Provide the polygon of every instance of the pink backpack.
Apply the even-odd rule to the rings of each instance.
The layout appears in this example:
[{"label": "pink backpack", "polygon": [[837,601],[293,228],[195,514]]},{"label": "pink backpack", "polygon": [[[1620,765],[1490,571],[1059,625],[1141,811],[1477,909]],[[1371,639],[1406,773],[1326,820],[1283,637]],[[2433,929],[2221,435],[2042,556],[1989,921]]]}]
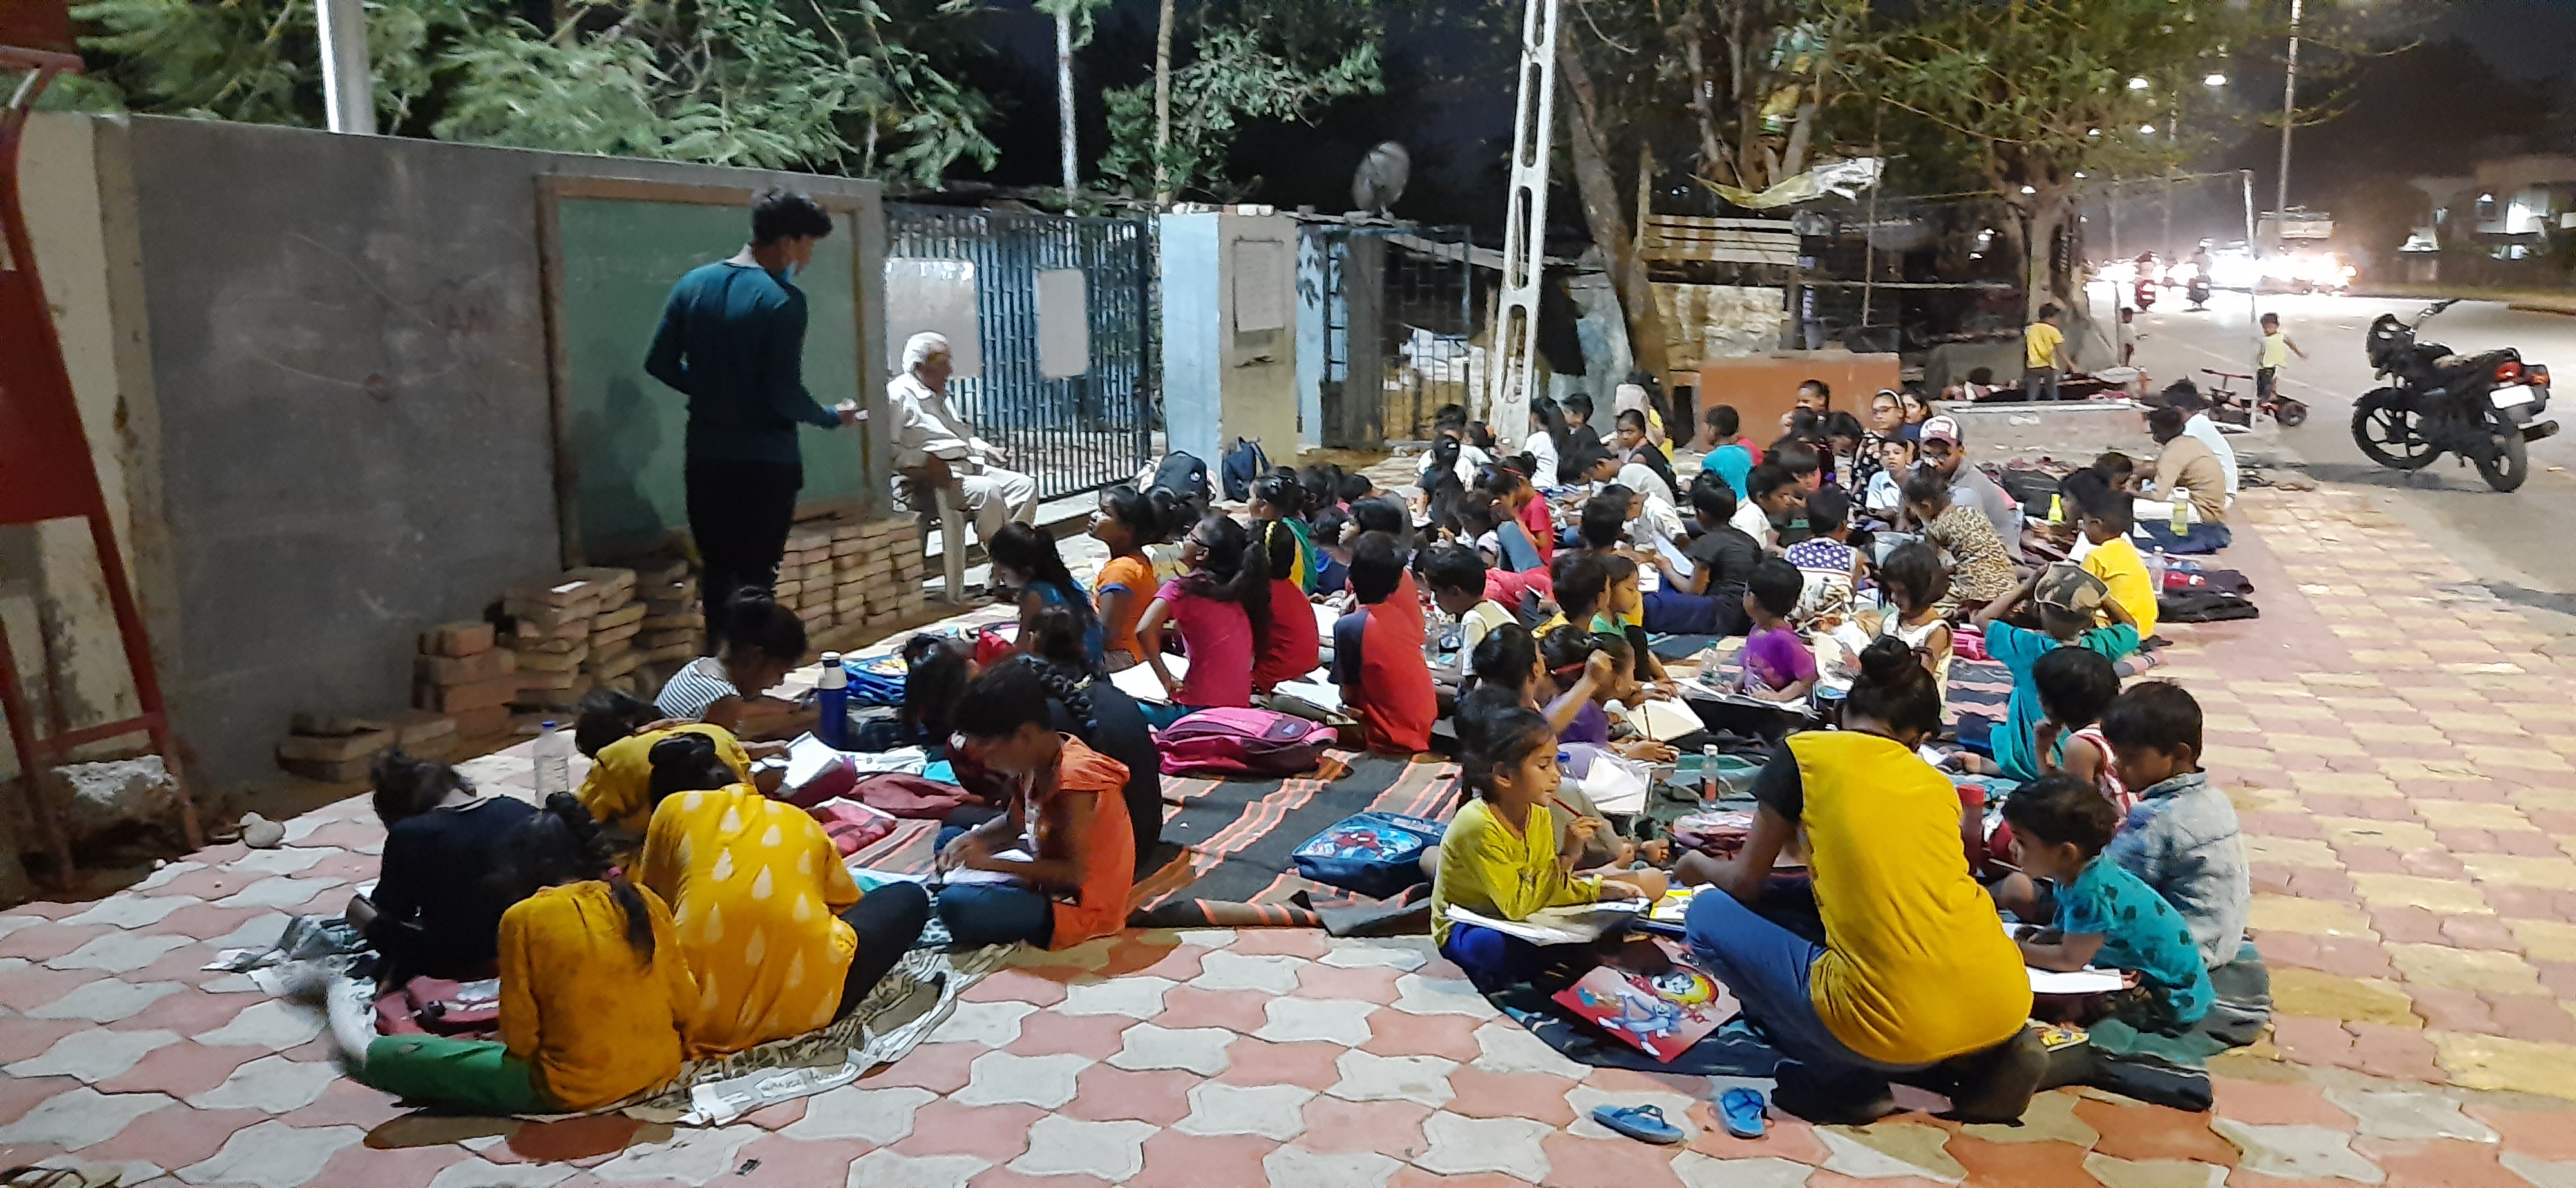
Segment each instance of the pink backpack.
[{"label": "pink backpack", "polygon": [[1267,710],[1247,708],[1213,708],[1192,712],[1156,734],[1164,775],[1215,776],[1286,776],[1313,770],[1337,736],[1330,727],[1317,722]]}]

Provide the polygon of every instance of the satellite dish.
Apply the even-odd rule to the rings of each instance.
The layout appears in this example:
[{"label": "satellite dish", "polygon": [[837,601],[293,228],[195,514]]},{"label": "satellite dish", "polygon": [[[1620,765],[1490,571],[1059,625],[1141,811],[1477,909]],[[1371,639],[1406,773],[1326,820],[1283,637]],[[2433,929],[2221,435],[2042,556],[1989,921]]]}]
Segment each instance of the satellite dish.
[{"label": "satellite dish", "polygon": [[1387,140],[1372,148],[1356,169],[1352,184],[1353,215],[1385,217],[1405,190],[1409,175],[1409,152],[1399,143]]}]

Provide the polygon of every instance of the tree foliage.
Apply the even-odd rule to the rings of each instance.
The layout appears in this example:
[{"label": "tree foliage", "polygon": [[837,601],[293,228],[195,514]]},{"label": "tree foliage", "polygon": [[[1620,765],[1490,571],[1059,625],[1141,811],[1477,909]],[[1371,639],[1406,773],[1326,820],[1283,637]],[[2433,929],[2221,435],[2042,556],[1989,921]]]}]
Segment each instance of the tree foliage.
[{"label": "tree foliage", "polygon": [[[1160,156],[1174,195],[1231,199],[1257,188],[1259,177],[1237,182],[1228,175],[1227,155],[1246,120],[1305,120],[1336,98],[1380,92],[1383,22],[1373,0],[1220,0],[1196,9],[1188,21],[1190,60],[1172,71],[1172,133]],[[1105,93],[1111,144],[1101,163],[1104,186],[1140,198],[1155,193],[1154,84],[1149,80]]]},{"label": "tree foliage", "polygon": [[2070,279],[2049,268],[2050,244],[2084,178],[2158,173],[2182,163],[2187,145],[2174,134],[2177,113],[2199,114],[2209,101],[2202,79],[2260,28],[2245,7],[2223,0],[1926,0],[1910,20],[1881,32],[1856,55],[1853,73],[1863,92],[1897,122],[1914,121],[1910,142],[1945,156],[1958,174],[1982,182],[2013,215],[2013,230],[2028,264],[2028,300],[2068,299]]},{"label": "tree foliage", "polygon": [[[368,31],[379,124],[387,130],[477,143],[906,178],[931,186],[960,158],[990,166],[998,154],[979,126],[993,115],[988,100],[950,78],[954,18],[972,9],[973,0],[579,0],[557,6],[563,22],[550,32],[527,24],[511,0],[367,0]],[[319,124],[322,104],[313,0],[92,0],[74,14],[104,32],[83,42],[95,65],[136,110],[272,123]]]}]

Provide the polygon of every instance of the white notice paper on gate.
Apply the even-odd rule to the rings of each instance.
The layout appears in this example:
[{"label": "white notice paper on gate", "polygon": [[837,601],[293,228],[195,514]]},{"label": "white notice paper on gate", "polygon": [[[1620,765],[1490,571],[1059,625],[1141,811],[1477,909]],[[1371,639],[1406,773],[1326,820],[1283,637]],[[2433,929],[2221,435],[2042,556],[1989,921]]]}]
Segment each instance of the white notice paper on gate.
[{"label": "white notice paper on gate", "polygon": [[1035,302],[1038,336],[1038,360],[1042,379],[1058,379],[1084,375],[1088,370],[1089,339],[1086,274],[1080,269],[1054,269],[1037,272],[1035,282]]},{"label": "white notice paper on gate", "polygon": [[933,332],[943,335],[950,344],[954,379],[981,378],[980,335],[975,264],[964,260],[893,258],[885,262],[886,296],[885,304],[886,362],[890,373],[901,368],[903,346],[914,333]]}]

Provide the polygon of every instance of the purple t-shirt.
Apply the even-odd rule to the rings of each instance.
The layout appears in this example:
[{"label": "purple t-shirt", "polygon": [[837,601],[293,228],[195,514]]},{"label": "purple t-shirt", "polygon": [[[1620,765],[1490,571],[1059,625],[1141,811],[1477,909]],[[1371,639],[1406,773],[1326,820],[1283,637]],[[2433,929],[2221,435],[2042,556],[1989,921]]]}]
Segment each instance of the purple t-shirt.
[{"label": "purple t-shirt", "polygon": [[1195,708],[1249,707],[1255,640],[1243,605],[1188,593],[1178,579],[1164,583],[1154,597],[1169,603],[1168,619],[1179,632],[1189,661],[1178,695],[1178,703]]},{"label": "purple t-shirt", "polygon": [[1750,635],[1741,653],[1741,669],[1746,689],[1782,690],[1802,681],[1812,681],[1818,676],[1812,651],[1798,632],[1785,626],[1765,629],[1757,628]]},{"label": "purple t-shirt", "polygon": [[1596,745],[1608,745],[1610,729],[1607,714],[1597,703],[1586,701],[1558,738],[1561,743],[1588,743]]}]

